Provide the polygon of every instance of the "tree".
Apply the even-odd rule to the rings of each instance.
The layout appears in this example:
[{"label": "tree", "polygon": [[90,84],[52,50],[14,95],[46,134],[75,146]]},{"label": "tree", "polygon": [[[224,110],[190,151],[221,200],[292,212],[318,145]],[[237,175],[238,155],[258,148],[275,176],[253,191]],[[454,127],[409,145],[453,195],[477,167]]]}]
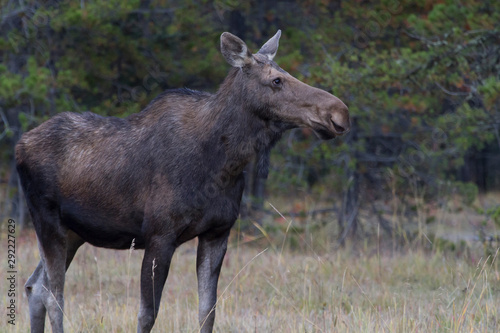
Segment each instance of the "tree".
[{"label": "tree", "polygon": [[0,115],[2,120],[0,149],[3,161],[8,161],[8,166],[2,167],[3,179],[7,179],[4,212],[10,216],[18,216],[21,225],[23,215],[21,194],[17,192],[17,177],[14,160],[14,146],[22,133],[34,127],[55,114],[64,111],[90,111],[103,115],[124,116],[141,110],[151,98],[170,86],[180,86],[195,82],[194,88],[203,87],[214,81],[218,82],[225,73],[215,47],[219,32],[207,23],[209,16],[203,14],[208,4],[195,15],[194,2],[178,2],[183,5],[177,9],[159,8],[146,2],[134,1],[81,2],[59,1],[48,2],[36,1],[23,2],[9,1],[2,7],[0,45]]},{"label": "tree", "polygon": [[[339,214],[340,240],[362,229],[357,216],[362,209],[370,211],[384,230],[391,233],[391,226],[380,213],[379,200],[395,195],[402,198],[426,188],[427,195],[436,194],[443,185],[460,181],[475,181],[479,184],[500,184],[500,173],[495,155],[500,153],[499,71],[500,40],[499,36],[500,6],[496,1],[443,1],[439,3],[418,0],[336,1],[319,0],[266,2],[258,1],[109,1],[105,2],[35,1],[4,1],[0,15],[0,148],[2,164],[0,178],[4,183],[4,212],[9,212],[12,204],[18,209],[19,198],[13,160],[13,148],[20,135],[58,112],[89,110],[103,115],[124,116],[140,110],[155,96],[166,88],[187,86],[191,88],[214,90],[226,74],[227,68],[217,48],[221,31],[232,31],[244,39],[254,51],[280,27],[284,32],[277,62],[303,81],[331,92],[348,104],[353,120],[352,132],[343,139],[321,144],[312,133],[301,129],[293,130],[277,146],[272,154],[269,181],[252,172],[248,195],[258,198],[252,205],[259,210],[266,187],[288,196],[299,186],[326,198]],[[260,162],[270,159],[266,152],[261,152]],[[472,186],[456,186],[458,190],[469,191]]]}]

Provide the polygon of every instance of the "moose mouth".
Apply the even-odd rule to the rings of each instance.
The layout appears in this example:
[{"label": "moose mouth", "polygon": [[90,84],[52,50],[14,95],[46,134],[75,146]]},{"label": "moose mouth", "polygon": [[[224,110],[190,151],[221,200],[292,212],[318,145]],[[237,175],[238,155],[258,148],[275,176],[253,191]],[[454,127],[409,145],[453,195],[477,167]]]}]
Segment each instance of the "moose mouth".
[{"label": "moose mouth", "polygon": [[313,125],[312,128],[317,135],[318,135],[320,139],[325,140],[329,140],[341,135],[345,133],[346,131],[344,128],[338,125],[332,120],[330,120],[333,128],[330,128],[326,126],[321,123],[313,121]]},{"label": "moose mouth", "polygon": [[323,128],[313,128],[314,131],[318,136],[321,140],[328,140],[332,139],[336,137],[337,136],[330,131],[329,131]]}]

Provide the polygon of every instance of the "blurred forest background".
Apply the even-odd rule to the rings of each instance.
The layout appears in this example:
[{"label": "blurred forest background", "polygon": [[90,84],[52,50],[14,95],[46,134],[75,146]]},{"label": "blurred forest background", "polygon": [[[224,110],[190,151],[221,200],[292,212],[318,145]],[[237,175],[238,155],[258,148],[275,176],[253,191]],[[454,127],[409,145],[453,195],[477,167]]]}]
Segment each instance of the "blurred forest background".
[{"label": "blurred forest background", "polygon": [[[219,36],[227,30],[240,37],[255,51],[280,28],[283,33],[276,61],[283,68],[302,81],[333,93],[349,105],[354,127],[347,136],[328,142],[319,141],[310,130],[298,129],[288,132],[272,152],[269,179],[259,179],[249,166],[249,179],[242,211],[243,219],[260,228],[270,216],[276,221],[277,211],[265,203],[268,196],[280,198],[289,211],[282,211],[283,215],[314,222],[318,230],[333,224],[336,228],[328,235],[340,244],[350,237],[363,238],[372,231],[405,237],[441,219],[435,211],[459,214],[465,210],[472,211],[478,219],[472,223],[477,237],[484,241],[498,237],[500,216],[500,2],[495,0],[432,1],[428,0],[332,1],[327,0],[285,1],[188,0],[142,1],[58,1],[0,0],[0,223],[14,217],[21,226],[29,221],[15,169],[14,146],[22,134],[62,111],[91,111],[102,115],[122,117],[138,112],[163,90],[178,87],[215,91],[229,69],[219,51]],[[482,195],[493,200],[478,200]]]}]

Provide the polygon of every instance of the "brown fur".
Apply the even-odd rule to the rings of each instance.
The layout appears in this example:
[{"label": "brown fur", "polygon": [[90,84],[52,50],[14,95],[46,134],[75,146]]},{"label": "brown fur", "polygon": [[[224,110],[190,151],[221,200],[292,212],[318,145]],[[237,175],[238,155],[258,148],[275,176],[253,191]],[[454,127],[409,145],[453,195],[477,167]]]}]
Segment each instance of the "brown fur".
[{"label": "brown fur", "polygon": [[[279,33],[268,42],[258,54],[252,56],[241,39],[225,32],[221,37],[221,49],[228,62],[234,66],[215,95],[186,89],[167,91],[151,102],[146,109],[125,119],[103,117],[90,113],[61,113],[24,135],[16,147],[17,167],[40,245],[42,261],[25,285],[30,304],[32,332],[43,332],[47,310],[54,332],[62,332],[63,291],[65,272],[79,246],[85,242],[98,246],[121,249],[129,248],[134,239],[136,248],[145,248],[141,277],[141,301],[138,332],[149,332],[154,324],[172,255],[176,247],[195,236],[199,238],[197,261],[200,302],[200,324],[204,333],[212,330],[215,314],[212,310],[216,299],[217,282],[229,232],[237,217],[244,185],[244,168],[255,156],[257,151],[269,151],[285,129],[302,126],[312,128],[325,140],[347,132],[350,124],[346,106],[336,96],[309,86],[292,77],[272,61],[278,46]],[[153,259],[157,267],[152,281]],[[267,160],[260,166],[267,170]]]}]

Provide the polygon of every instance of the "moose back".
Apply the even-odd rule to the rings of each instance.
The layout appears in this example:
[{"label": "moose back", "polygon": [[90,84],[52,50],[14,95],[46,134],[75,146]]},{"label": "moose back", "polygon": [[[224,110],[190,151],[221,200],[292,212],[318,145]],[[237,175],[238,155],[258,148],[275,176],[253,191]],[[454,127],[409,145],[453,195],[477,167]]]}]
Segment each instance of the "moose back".
[{"label": "moose back", "polygon": [[86,242],[96,246],[117,249],[128,249],[135,238],[135,247],[145,249],[141,272],[141,298],[137,332],[148,332],[153,328],[173,253],[179,245],[198,236],[197,267],[199,302],[199,322],[202,332],[211,332],[214,324],[217,284],[230,230],[238,216],[244,184],[244,168],[255,156],[257,151],[268,151],[285,130],[296,127],[310,127],[323,139],[331,139],[348,131],[350,123],[347,106],[335,96],[301,82],[280,68],[274,61],[281,32],[279,31],[254,55],[242,40],[228,32],[221,34],[221,53],[232,68],[217,92],[213,94],[184,89],[166,91],[153,100],[143,111],[123,119],[104,117],[91,113],[62,113],[24,134],[16,147],[17,168],[38,239],[41,260],[25,286],[29,301],[31,332],[43,332],[47,312],[54,333],[63,332],[64,284],[66,271],[79,247]]}]

